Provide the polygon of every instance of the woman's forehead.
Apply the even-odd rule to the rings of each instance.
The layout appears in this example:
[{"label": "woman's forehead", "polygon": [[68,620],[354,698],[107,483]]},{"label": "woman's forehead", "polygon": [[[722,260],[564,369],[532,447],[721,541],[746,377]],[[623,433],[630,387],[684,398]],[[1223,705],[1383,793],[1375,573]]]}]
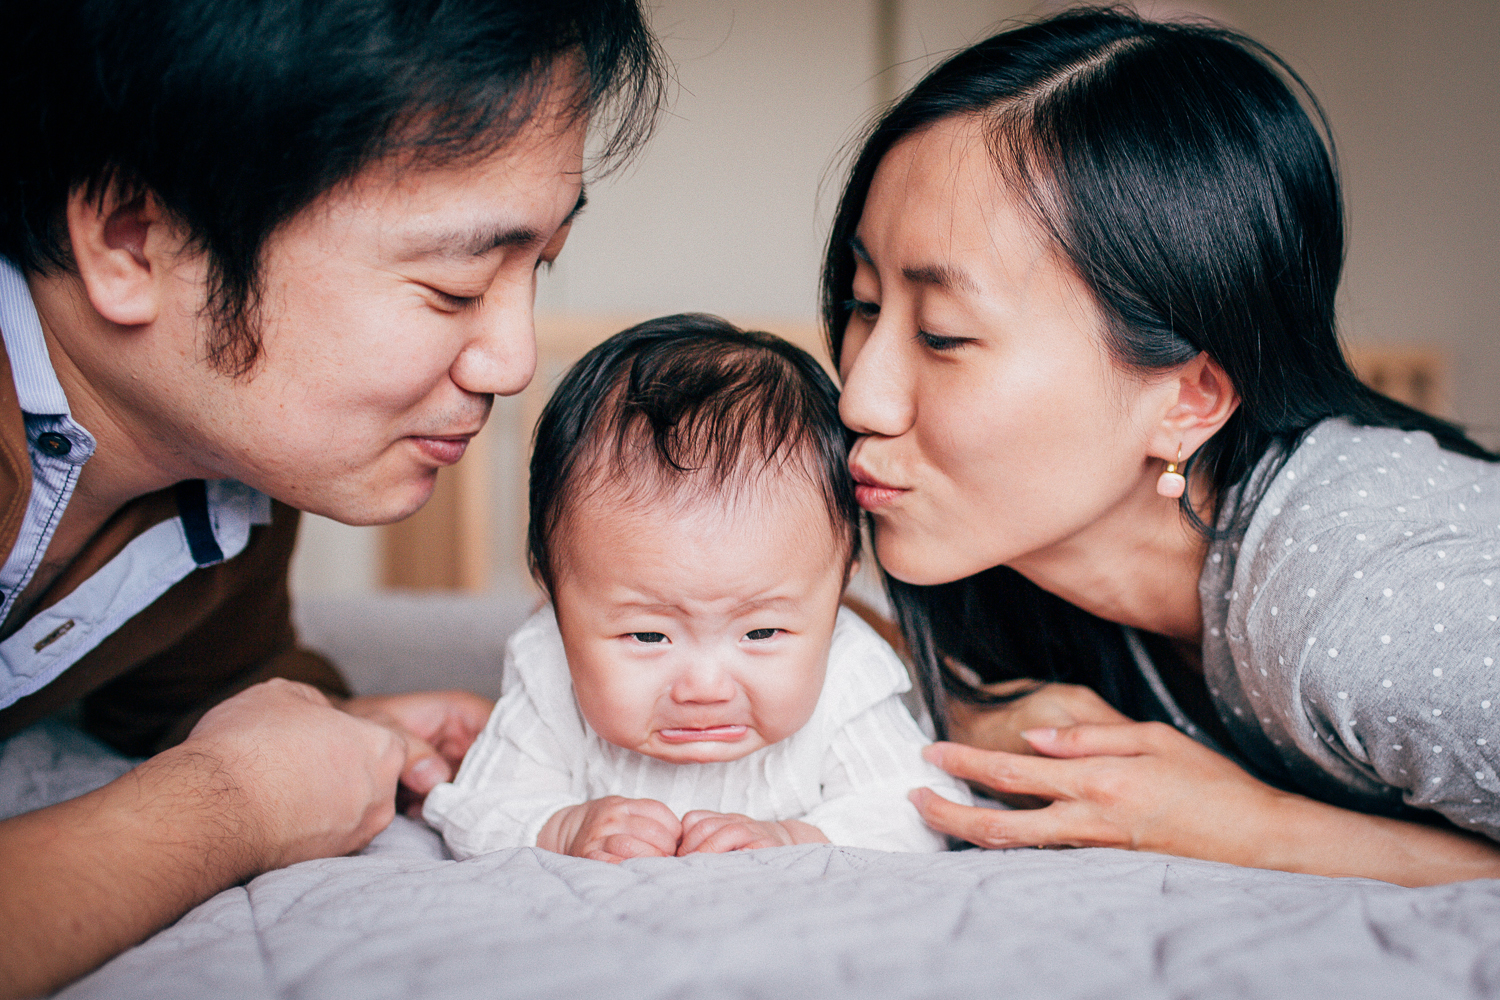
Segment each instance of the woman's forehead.
[{"label": "woman's forehead", "polygon": [[1015,285],[1042,268],[1055,269],[1059,263],[1054,248],[1023,199],[1003,180],[981,123],[972,118],[945,120],[897,143],[880,161],[850,251],[881,272],[882,281],[896,275],[914,284],[984,296]]}]

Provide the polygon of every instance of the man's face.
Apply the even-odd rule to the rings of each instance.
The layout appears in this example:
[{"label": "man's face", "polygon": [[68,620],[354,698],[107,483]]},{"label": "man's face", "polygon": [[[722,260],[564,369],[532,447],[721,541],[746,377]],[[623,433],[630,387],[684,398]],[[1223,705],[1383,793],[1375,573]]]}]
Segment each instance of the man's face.
[{"label": "man's face", "polygon": [[237,479],[298,508],[355,524],[387,523],[411,514],[430,497],[438,469],[457,461],[487,418],[494,394],[511,395],[526,387],[535,369],[534,299],[536,269],[560,253],[581,194],[585,122],[563,125],[543,119],[491,157],[439,167],[378,164],[313,203],[272,235],[263,251],[262,354],[251,374],[235,379],[214,372],[203,358],[203,262],[186,260],[176,272],[176,298],[162,314],[167,351],[154,351],[151,374],[135,370],[133,409],[146,417],[147,431],[190,476]]}]

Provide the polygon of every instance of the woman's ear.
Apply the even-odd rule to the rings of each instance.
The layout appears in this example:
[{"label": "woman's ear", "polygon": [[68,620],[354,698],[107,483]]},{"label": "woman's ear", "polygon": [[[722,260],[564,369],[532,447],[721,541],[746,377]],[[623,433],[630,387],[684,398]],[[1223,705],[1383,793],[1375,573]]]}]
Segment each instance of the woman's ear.
[{"label": "woman's ear", "polygon": [[169,223],[158,200],[148,192],[124,198],[117,185],[111,185],[96,198],[89,198],[81,186],[71,193],[67,205],[67,220],[74,261],[90,303],[102,318],[119,326],[138,326],[154,322],[160,313],[162,284],[168,273],[166,254],[179,252],[182,246],[175,227]]},{"label": "woman's ear", "polygon": [[1239,406],[1241,398],[1221,366],[1205,352],[1200,352],[1194,359],[1178,369],[1167,385],[1174,393],[1152,437],[1151,456],[1170,462],[1176,459],[1179,447],[1184,458],[1194,453],[1225,424]]}]

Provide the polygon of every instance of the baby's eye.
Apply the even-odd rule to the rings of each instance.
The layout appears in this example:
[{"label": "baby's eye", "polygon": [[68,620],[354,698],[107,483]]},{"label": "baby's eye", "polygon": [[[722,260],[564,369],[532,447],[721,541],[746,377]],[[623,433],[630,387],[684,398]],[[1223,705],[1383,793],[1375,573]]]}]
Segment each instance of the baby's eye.
[{"label": "baby's eye", "polygon": [[783,630],[775,628],[762,628],[749,631],[746,633],[745,638],[753,641],[766,640],[772,638]]},{"label": "baby's eye", "polygon": [[659,632],[634,632],[628,634],[633,638],[642,643],[662,643],[667,641],[667,636]]}]

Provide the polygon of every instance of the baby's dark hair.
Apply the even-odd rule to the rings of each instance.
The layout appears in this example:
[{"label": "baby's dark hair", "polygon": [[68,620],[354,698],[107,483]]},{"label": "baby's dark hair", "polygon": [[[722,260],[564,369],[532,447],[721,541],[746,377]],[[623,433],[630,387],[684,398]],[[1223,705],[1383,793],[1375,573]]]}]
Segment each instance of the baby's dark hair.
[{"label": "baby's dark hair", "polygon": [[623,331],[591,350],[566,374],[538,420],[530,469],[528,551],[531,573],[550,594],[555,580],[552,540],[571,508],[589,491],[608,489],[630,500],[663,492],[691,502],[751,488],[761,471],[790,466],[821,490],[834,531],[847,541],[850,564],[858,554],[860,513],[846,461],[851,437],[838,418],[838,390],[820,365],[805,351],[772,334],[741,330],[716,316],[681,314],[648,321]]}]

